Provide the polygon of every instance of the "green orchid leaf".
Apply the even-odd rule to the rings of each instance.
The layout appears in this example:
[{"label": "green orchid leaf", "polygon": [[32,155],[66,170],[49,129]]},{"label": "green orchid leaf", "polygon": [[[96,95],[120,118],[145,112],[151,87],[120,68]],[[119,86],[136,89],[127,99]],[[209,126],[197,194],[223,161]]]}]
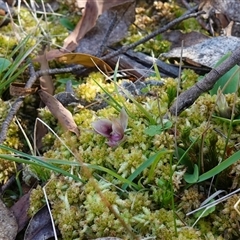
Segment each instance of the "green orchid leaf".
[{"label": "green orchid leaf", "polygon": [[[240,68],[238,65],[236,65],[226,73],[215,83],[214,87],[210,90],[210,94],[212,95],[217,94],[218,89],[221,88],[223,94],[233,93],[237,91],[239,87]],[[218,66],[227,59],[228,59],[231,54],[229,53],[225,55],[217,62],[218,63],[214,66],[216,67]]]},{"label": "green orchid leaf", "polygon": [[172,127],[172,122],[168,120],[167,120],[163,123],[163,127],[162,125],[151,125],[144,130],[144,133],[150,136],[153,136],[157,134],[161,134],[163,131],[168,129]]},{"label": "green orchid leaf", "polygon": [[191,183],[196,183],[198,181],[199,175],[199,169],[197,165],[195,163],[194,165],[194,170],[192,174],[190,174],[186,172],[184,175],[184,180],[188,183],[193,184]]}]

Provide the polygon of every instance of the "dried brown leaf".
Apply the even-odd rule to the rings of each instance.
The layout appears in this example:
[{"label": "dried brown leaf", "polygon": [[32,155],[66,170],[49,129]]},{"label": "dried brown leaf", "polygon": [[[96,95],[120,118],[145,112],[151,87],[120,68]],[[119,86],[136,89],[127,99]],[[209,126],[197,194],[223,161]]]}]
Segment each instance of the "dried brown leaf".
[{"label": "dried brown leaf", "polygon": [[106,11],[98,17],[96,24],[78,43],[78,45],[75,51],[81,53],[85,53],[90,54],[96,56],[96,55],[101,56],[105,50],[106,46],[111,46],[120,41],[126,36],[130,25],[134,22],[135,18],[135,4],[131,3],[127,3],[114,7]]},{"label": "dried brown leaf", "polygon": [[[85,6],[82,18],[81,19],[78,23],[73,32],[65,39],[63,48],[69,51],[72,51],[76,49],[78,43],[90,29],[92,29],[95,25],[99,15],[100,15],[105,11],[113,7],[123,4],[127,2],[133,2],[133,0],[111,0],[113,1],[105,0],[100,1],[94,0],[87,0]],[[80,0],[79,2],[81,7],[83,6],[83,5]]]},{"label": "dried brown leaf", "polygon": [[67,109],[54,97],[48,93],[42,90],[39,90],[38,92],[42,100],[46,105],[50,111],[58,120],[62,127],[65,129],[75,133],[78,137],[80,134],[79,130],[73,119],[71,112]]},{"label": "dried brown leaf", "polygon": [[76,4],[78,8],[84,8],[86,4],[87,0],[76,0]]},{"label": "dried brown leaf", "polygon": [[[108,45],[111,45],[119,41],[124,38],[127,32],[128,27],[134,21],[135,11],[134,3],[130,9],[126,9],[130,7],[123,4],[134,2],[136,0],[126,0],[102,1],[98,1],[94,0],[90,1],[84,0],[86,1],[78,1],[78,7],[81,8],[85,7],[83,15],[81,19],[78,23],[74,30],[65,40],[63,48],[58,50],[57,49],[47,52],[46,57],[47,61],[55,59],[67,53],[71,52],[77,48],[77,52],[87,53],[93,55],[95,55],[99,49],[108,30],[111,24],[113,16],[116,14],[118,15],[118,23],[107,42]],[[42,56],[37,56],[34,60],[39,62],[39,58]],[[100,20],[99,15],[107,15]],[[106,11],[111,7],[111,12]],[[117,7],[115,10],[115,5]],[[101,13],[106,12],[103,14]]]},{"label": "dried brown leaf", "polygon": [[188,47],[194,45],[203,41],[211,37],[209,37],[199,32],[195,31],[194,31],[187,33],[183,33],[182,31],[178,30],[171,30],[173,31],[163,33],[162,35],[163,39],[168,40],[170,43],[171,41],[171,49],[178,47],[181,47],[183,43],[183,47]]},{"label": "dried brown leaf", "polygon": [[69,54],[65,54],[57,59],[59,60],[59,61],[64,63],[71,64],[80,64],[86,67],[95,67],[96,65],[105,72],[109,72],[113,71],[112,69],[109,65],[99,58],[96,57],[88,54],[78,53],[67,53]]}]

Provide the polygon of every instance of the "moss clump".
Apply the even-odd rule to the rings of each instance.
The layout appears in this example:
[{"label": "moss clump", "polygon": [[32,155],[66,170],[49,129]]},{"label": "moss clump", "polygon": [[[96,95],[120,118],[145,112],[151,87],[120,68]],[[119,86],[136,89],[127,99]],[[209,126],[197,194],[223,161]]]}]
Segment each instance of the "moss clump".
[{"label": "moss clump", "polygon": [[1,27],[1,32],[0,41],[1,45],[0,50],[0,54],[4,56],[9,56],[17,45],[21,45],[22,41],[27,36],[23,34],[23,32],[27,32],[31,37],[26,41],[22,45],[22,51],[26,51],[26,49],[28,49],[36,45],[38,38],[41,37],[40,27],[36,28],[37,24],[36,21],[30,12],[25,8],[21,7],[17,19],[14,19],[14,27],[13,25],[9,23],[9,24],[3,27]]},{"label": "moss clump", "polygon": [[86,78],[85,79],[85,83],[80,84],[76,90],[76,97],[87,100],[89,102],[93,101],[99,93],[103,93],[103,92],[102,88],[111,93],[114,91],[114,84],[112,83],[107,83],[103,75],[99,72],[94,72],[96,73],[92,73]]},{"label": "moss clump", "polygon": [[184,213],[187,213],[200,207],[201,203],[204,199],[204,195],[203,193],[199,193],[199,189],[198,191],[197,187],[192,187],[184,191],[181,197],[181,201],[179,205],[179,208],[183,210]]},{"label": "moss clump", "polygon": [[[125,44],[130,44],[140,40],[157,28],[163,26],[172,20],[177,16],[179,16],[179,12],[182,12],[178,5],[174,2],[154,1],[153,4],[147,4],[146,1],[140,1],[136,9],[136,15],[134,24],[130,27],[128,35],[123,42]],[[161,53],[169,51],[171,43],[167,41],[162,39],[161,35],[159,35],[145,43],[140,45],[135,48],[136,51],[143,52],[149,54],[153,52],[155,56],[159,56]]]},{"label": "moss clump", "polygon": [[[116,216],[105,204],[110,204],[123,221],[128,225],[136,237],[142,238],[151,236],[160,239],[180,239],[175,236],[174,227],[173,212],[163,209],[156,209],[156,207],[150,200],[151,198],[147,192],[128,192],[120,197],[115,186],[102,180],[98,181],[90,179],[88,183],[84,185],[63,177],[53,176],[45,188],[52,207],[52,212],[55,222],[58,226],[61,232],[63,239],[73,239],[77,238],[82,239],[111,236],[126,239],[132,239],[132,235],[129,234]],[[200,232],[190,227],[184,227],[182,222],[177,220],[176,224],[179,229],[179,235],[181,239],[200,239]],[[39,186],[37,190],[32,192],[31,201],[32,210],[38,207],[35,200],[40,199],[42,193]],[[97,187],[101,192],[101,197],[96,189]]]},{"label": "moss clump", "polygon": [[[9,178],[15,173],[17,172],[16,165],[15,163],[11,162],[6,160],[0,159],[0,183],[2,184],[6,183]],[[4,152],[0,151],[1,154],[6,154],[6,152]]]},{"label": "moss clump", "polygon": [[197,81],[199,76],[192,70],[190,69],[184,69],[181,74],[181,86],[184,92],[184,90],[186,90],[194,85]]},{"label": "moss clump", "polygon": [[0,36],[0,51],[1,57],[8,56],[8,52],[13,50],[17,43],[17,40],[11,36],[7,36],[2,34]]},{"label": "moss clump", "polygon": [[30,216],[34,216],[45,204],[44,194],[42,189],[38,184],[37,188],[32,190],[30,197],[30,202],[31,204],[28,210],[29,217]]}]

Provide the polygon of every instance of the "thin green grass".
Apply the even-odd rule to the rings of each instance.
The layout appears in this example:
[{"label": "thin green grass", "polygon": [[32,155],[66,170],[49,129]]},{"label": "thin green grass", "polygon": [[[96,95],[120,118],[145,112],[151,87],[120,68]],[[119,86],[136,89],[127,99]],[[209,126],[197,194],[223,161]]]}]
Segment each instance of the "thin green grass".
[{"label": "thin green grass", "polygon": [[[84,182],[84,181],[75,175],[72,174],[67,171],[66,171],[47,162],[42,160],[39,158],[22,152],[6,146],[1,144],[0,145],[0,149],[2,149],[6,151],[9,151],[9,154],[0,154],[0,158],[4,159],[5,160],[11,161],[19,163],[27,164],[45,168],[49,170],[51,170],[57,173],[63,174],[65,176],[70,177],[76,181]],[[14,154],[14,155],[11,154],[15,153]]]},{"label": "thin green grass", "polygon": [[[33,46],[26,49],[26,45],[27,45],[32,36],[32,34],[28,34],[24,39],[20,41],[18,45],[15,47],[7,58],[11,61],[11,63],[7,70],[3,72],[1,72],[0,87],[0,96],[2,96],[2,94],[5,90],[13,82],[19,77],[22,75],[29,65],[29,61],[27,59],[32,52],[37,48],[41,41],[41,39],[38,39],[38,40]],[[14,59],[13,61],[10,59]]]}]

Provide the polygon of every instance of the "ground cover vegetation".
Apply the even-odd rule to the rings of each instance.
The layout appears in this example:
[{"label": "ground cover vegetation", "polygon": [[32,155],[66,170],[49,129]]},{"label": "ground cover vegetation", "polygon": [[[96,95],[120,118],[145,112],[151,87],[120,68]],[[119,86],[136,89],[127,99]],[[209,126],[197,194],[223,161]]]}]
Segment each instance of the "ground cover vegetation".
[{"label": "ground cover vegetation", "polygon": [[[13,211],[16,228],[12,228],[13,235],[10,239],[39,239],[44,235],[48,239],[175,239],[239,239],[239,228],[240,216],[238,208],[239,194],[240,159],[239,144],[240,135],[239,120],[240,113],[238,52],[223,54],[212,67],[192,62],[181,57],[162,61],[161,55],[178,46],[183,51],[185,41],[191,43],[200,38],[213,38],[222,35],[223,28],[214,23],[209,28],[201,22],[212,22],[200,17],[206,12],[205,3],[214,8],[214,1],[136,1],[86,1],[66,1],[31,2],[26,1],[4,4],[0,33],[0,169],[1,199],[5,206]],[[0,219],[5,229],[11,221]],[[6,236],[5,230],[0,228],[0,236]],[[194,38],[185,38],[186,34],[193,33]]]}]

